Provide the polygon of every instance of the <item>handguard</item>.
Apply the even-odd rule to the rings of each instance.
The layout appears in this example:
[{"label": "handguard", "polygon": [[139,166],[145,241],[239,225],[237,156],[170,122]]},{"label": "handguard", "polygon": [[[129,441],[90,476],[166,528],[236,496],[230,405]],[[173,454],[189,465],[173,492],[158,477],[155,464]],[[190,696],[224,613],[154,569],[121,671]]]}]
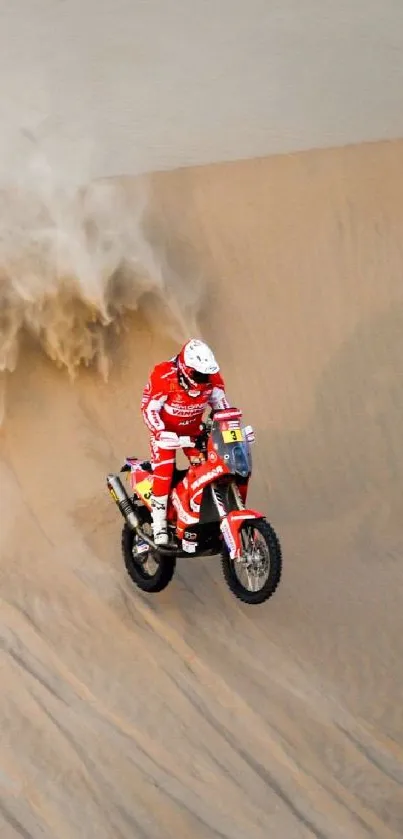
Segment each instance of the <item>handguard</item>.
[{"label": "handguard", "polygon": [[245,426],[244,430],[245,436],[248,442],[251,443],[255,442],[255,435],[253,427],[250,425],[246,426]]}]

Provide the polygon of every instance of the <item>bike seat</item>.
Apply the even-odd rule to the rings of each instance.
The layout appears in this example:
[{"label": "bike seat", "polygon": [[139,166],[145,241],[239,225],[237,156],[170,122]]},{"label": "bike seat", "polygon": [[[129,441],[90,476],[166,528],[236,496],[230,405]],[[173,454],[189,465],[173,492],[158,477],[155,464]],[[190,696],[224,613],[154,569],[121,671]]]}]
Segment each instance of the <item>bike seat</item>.
[{"label": "bike seat", "polygon": [[135,456],[128,456],[125,463],[122,467],[120,471],[125,472],[130,471],[130,463],[135,464],[133,463],[138,463],[142,469],[151,473],[152,471],[152,466],[150,461],[141,461]]}]

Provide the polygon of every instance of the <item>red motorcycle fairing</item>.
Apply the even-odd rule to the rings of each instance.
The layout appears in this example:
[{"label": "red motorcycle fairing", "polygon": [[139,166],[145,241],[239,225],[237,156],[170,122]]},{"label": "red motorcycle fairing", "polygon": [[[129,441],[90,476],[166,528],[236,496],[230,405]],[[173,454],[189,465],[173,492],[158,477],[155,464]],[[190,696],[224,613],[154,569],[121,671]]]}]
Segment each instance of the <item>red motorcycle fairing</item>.
[{"label": "red motorcycle fairing", "polygon": [[228,469],[223,462],[219,460],[215,452],[211,452],[206,461],[196,466],[190,466],[187,474],[177,485],[171,493],[171,502],[177,516],[176,527],[177,538],[182,538],[185,530],[189,525],[198,523],[200,514],[200,502],[205,488],[219,477],[230,474]]},{"label": "red motorcycle fairing", "polygon": [[[186,476],[170,491],[167,514],[168,520],[172,522],[176,519],[176,534],[179,539],[183,538],[186,527],[199,523],[200,501],[205,487],[219,477],[230,473],[224,463],[219,460],[215,452],[211,452],[207,460],[196,466],[190,466]],[[151,511],[151,504],[153,480],[153,475],[142,468],[141,461],[131,461],[130,481],[131,489],[143,502],[147,508]]]},{"label": "red motorcycle fairing", "polygon": [[264,514],[252,509],[230,511],[222,521],[220,527],[230,555],[231,559],[240,558],[243,550],[241,541],[240,532],[243,523],[247,520],[254,520],[264,518]]}]

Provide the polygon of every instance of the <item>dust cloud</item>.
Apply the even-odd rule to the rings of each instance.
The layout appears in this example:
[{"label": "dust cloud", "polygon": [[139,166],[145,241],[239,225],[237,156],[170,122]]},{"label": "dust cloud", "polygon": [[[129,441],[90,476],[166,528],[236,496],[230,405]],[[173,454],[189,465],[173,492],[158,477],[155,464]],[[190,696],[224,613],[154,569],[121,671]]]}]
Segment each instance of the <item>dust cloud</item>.
[{"label": "dust cloud", "polygon": [[64,368],[74,377],[79,367],[91,365],[105,378],[109,372],[108,337],[124,328],[124,316],[127,312],[141,311],[151,328],[180,340],[188,336],[196,327],[201,290],[195,277],[180,276],[172,270],[162,248],[155,241],[151,244],[147,234],[148,187],[146,177],[138,180],[129,200],[120,183],[106,180],[88,184],[81,178],[56,172],[37,149],[11,178],[0,181],[0,371],[14,371],[19,361],[21,340],[27,332],[57,366]]}]

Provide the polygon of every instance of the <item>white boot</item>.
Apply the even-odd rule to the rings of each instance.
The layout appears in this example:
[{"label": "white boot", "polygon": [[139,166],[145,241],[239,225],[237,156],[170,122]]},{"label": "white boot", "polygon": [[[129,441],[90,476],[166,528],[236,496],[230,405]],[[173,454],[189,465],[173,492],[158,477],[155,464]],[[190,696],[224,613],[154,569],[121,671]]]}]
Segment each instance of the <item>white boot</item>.
[{"label": "white boot", "polygon": [[168,542],[167,517],[166,519],[168,496],[159,496],[157,497],[153,497],[152,502],[152,525],[154,541],[156,545],[166,545]]}]

